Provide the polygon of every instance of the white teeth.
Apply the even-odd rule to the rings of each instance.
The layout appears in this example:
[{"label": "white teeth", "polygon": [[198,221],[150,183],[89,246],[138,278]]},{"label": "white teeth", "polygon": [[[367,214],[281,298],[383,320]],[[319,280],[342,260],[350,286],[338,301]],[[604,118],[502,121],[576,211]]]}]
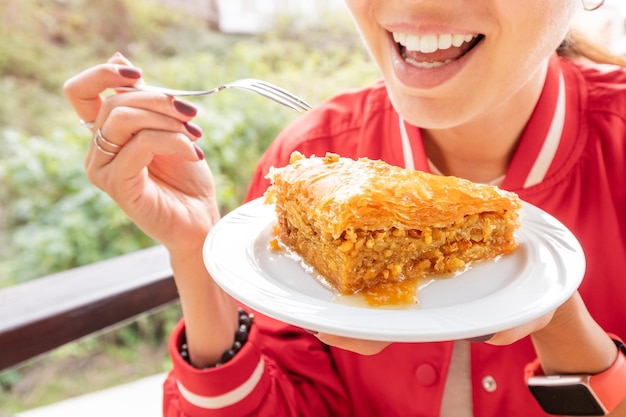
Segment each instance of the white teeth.
[{"label": "white teeth", "polygon": [[420,44],[420,50],[425,53],[429,53],[434,52],[439,49],[438,48],[438,40],[437,36],[433,35],[426,35],[421,37]]},{"label": "white teeth", "polygon": [[425,53],[431,53],[440,50],[445,50],[451,48],[452,46],[457,47],[461,46],[464,42],[470,42],[478,35],[472,34],[466,34],[420,35],[422,36],[394,32],[393,37],[395,41],[406,48],[407,50]]},{"label": "white teeth", "polygon": [[451,35],[440,35],[438,41],[438,49],[445,50],[450,48],[453,44],[453,36]]},{"label": "white teeth", "polygon": [[440,67],[452,62],[452,60],[441,61],[426,62],[422,61],[418,61],[408,58],[407,62],[416,67],[430,69]]}]

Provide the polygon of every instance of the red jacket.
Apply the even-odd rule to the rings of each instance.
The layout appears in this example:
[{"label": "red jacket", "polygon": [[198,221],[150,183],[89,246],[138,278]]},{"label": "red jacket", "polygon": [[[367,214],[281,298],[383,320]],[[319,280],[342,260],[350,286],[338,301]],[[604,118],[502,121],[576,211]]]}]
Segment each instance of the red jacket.
[{"label": "red jacket", "polygon": [[[626,338],[626,304],[622,299],[626,291],[626,220],[626,69],[585,65],[555,57],[551,62],[544,90],[514,155],[501,187],[517,192],[521,198],[548,211],[570,228],[583,245],[587,258],[587,271],[580,290],[591,313],[607,332]],[[180,323],[172,334],[169,346],[174,368],[165,384],[164,414],[168,416],[323,416],[344,417],[438,416],[453,343],[395,343],[376,356],[362,356],[325,346],[303,330],[257,315],[249,341],[231,362],[216,369],[196,370],[180,358],[178,347],[184,324]],[[367,88],[347,92],[326,102],[293,123],[273,142],[261,160],[247,198],[261,196],[268,184],[264,177],[270,165],[281,166],[287,164],[292,151],[320,155],[329,151],[353,158],[364,156],[402,166],[404,162],[399,116],[392,107],[382,81]],[[545,416],[523,382],[523,367],[535,357],[530,341],[526,338],[510,346],[498,347],[477,343],[471,345],[471,360],[474,415],[484,417]],[[428,166],[419,129],[405,124],[410,142],[415,168],[428,171]]]}]

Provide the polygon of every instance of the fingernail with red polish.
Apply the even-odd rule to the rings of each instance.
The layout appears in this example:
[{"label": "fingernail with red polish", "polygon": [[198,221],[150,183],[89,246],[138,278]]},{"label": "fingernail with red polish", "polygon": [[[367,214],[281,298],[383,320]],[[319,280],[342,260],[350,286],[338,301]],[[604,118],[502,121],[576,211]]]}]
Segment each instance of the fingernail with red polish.
[{"label": "fingernail with red polish", "polygon": [[184,125],[188,132],[194,136],[198,138],[202,137],[203,133],[200,127],[199,127],[195,124],[191,122],[185,122]]},{"label": "fingernail with red polish", "polygon": [[194,143],[194,148],[198,157],[199,160],[203,160],[205,158],[205,154],[204,153],[200,147]]},{"label": "fingernail with red polish", "polygon": [[191,104],[184,101],[182,101],[178,99],[174,99],[173,102],[175,108],[183,115],[192,117],[196,115],[197,113],[197,108]]},{"label": "fingernail with red polish", "polygon": [[122,67],[118,69],[119,74],[127,78],[136,79],[142,78],[141,77],[141,70],[137,68],[131,67]]}]

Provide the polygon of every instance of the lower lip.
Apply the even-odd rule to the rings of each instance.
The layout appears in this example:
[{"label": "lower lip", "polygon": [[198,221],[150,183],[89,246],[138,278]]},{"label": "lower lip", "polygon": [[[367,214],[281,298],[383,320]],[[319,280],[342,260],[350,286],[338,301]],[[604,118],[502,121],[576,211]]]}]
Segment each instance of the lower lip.
[{"label": "lower lip", "polygon": [[392,53],[392,65],[398,80],[404,85],[411,88],[422,89],[431,89],[439,86],[445,83],[451,79],[463,69],[468,60],[468,55],[472,54],[476,48],[474,48],[461,57],[446,64],[435,68],[420,68],[410,64],[400,55],[399,48],[396,42],[390,36],[390,41]]}]

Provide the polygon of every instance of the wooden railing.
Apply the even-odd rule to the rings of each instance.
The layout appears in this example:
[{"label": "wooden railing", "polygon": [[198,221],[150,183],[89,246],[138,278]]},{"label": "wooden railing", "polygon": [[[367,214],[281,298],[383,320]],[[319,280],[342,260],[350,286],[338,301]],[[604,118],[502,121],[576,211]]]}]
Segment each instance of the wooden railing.
[{"label": "wooden railing", "polygon": [[178,296],[169,264],[168,254],[163,247],[157,246],[126,255],[59,273],[0,290],[0,370],[16,365],[28,359],[34,358],[64,344],[132,318],[140,314],[176,300]]}]

